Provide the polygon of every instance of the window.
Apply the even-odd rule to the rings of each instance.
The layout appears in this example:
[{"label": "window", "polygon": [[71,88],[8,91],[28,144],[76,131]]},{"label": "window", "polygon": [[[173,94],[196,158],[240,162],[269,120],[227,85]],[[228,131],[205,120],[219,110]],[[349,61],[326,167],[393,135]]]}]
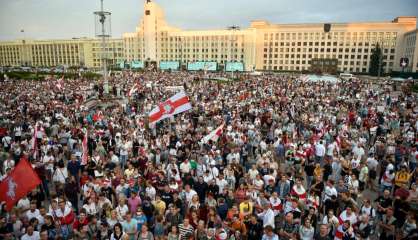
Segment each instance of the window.
[{"label": "window", "polygon": [[150,15],[150,10],[146,10],[145,13],[145,15]]}]

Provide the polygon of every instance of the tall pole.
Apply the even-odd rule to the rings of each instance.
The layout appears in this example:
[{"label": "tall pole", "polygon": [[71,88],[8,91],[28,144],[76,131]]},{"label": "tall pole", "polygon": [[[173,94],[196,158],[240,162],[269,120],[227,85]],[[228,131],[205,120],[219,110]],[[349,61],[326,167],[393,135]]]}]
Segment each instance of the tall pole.
[{"label": "tall pole", "polygon": [[[235,63],[235,59],[233,57],[233,50],[235,46],[235,41],[237,41],[237,39],[235,39],[235,31],[240,29],[240,27],[235,25],[231,25],[233,26],[228,27],[228,30],[233,30],[231,31],[230,50],[230,60],[228,61],[232,62],[234,60]],[[232,80],[234,77],[234,71],[232,68],[231,75]],[[226,64],[225,67],[226,69]]]},{"label": "tall pole", "polygon": [[179,39],[180,41],[180,58],[179,71],[182,71],[183,57],[183,39],[181,35]]},{"label": "tall pole", "polygon": [[104,90],[105,94],[108,94],[109,92],[109,86],[107,74],[107,61],[105,55],[105,18],[103,6],[103,0],[101,0],[101,9],[102,17],[101,15],[102,33],[102,63],[104,82]]},{"label": "tall pole", "polygon": [[379,62],[378,71],[378,81],[379,81],[381,76],[381,72],[383,57],[383,44],[379,44],[381,45],[380,48]]}]

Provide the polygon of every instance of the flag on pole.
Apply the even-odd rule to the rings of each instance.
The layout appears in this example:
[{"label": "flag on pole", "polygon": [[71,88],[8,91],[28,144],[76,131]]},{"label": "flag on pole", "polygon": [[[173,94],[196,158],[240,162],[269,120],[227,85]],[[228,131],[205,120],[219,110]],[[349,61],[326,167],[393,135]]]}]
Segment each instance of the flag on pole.
[{"label": "flag on pole", "polygon": [[35,187],[41,183],[41,181],[29,162],[25,158],[21,158],[21,159],[14,169],[0,182],[0,202],[6,202],[6,210],[9,211],[13,208],[14,204],[27,194],[28,192],[32,191]]},{"label": "flag on pole", "polygon": [[92,118],[94,122],[101,121],[103,118],[103,113],[102,111],[98,111],[98,112],[94,114]]},{"label": "flag on pole", "polygon": [[139,90],[139,85],[138,83],[134,83],[134,84],[130,90],[128,94],[129,98],[130,97],[136,92]]},{"label": "flag on pole", "polygon": [[37,145],[38,147],[37,141],[38,127],[38,123],[36,123],[35,126],[34,132],[32,140],[32,148],[33,158],[36,159],[37,157],[38,149]]},{"label": "flag on pole", "polygon": [[88,159],[88,147],[87,143],[88,139],[88,130],[86,129],[83,139],[82,144],[82,160],[81,165],[87,165]]},{"label": "flag on pole", "polygon": [[64,76],[63,74],[62,78],[58,79],[56,85],[56,87],[59,89],[57,90],[62,90],[64,87]]},{"label": "flag on pole", "polygon": [[202,143],[206,143],[212,140],[212,142],[216,142],[222,134],[223,130],[224,124],[223,124],[217,128],[216,129],[212,131],[201,140]]},{"label": "flag on pole", "polygon": [[183,112],[190,110],[192,107],[188,97],[187,96],[184,92],[185,91],[181,91],[160,104],[152,110],[149,114],[149,121],[152,125],[152,123],[156,123],[162,120]]},{"label": "flag on pole", "polygon": [[340,135],[338,135],[335,140],[336,144],[336,148],[339,153],[341,146],[341,140]]}]

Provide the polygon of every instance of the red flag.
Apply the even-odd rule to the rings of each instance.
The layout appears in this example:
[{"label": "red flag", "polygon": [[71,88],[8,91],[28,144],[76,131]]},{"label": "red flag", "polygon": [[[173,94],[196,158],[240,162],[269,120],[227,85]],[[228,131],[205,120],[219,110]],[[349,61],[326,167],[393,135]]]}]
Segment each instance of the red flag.
[{"label": "red flag", "polygon": [[21,159],[15,168],[9,173],[5,179],[1,181],[0,186],[0,201],[6,201],[6,210],[10,211],[18,200],[25,196],[28,192],[32,191],[35,187],[41,183],[41,181],[29,162],[25,158],[21,158]]},{"label": "red flag", "polygon": [[88,159],[88,147],[87,143],[88,139],[88,130],[86,129],[84,137],[82,143],[82,160],[81,165],[87,165]]}]

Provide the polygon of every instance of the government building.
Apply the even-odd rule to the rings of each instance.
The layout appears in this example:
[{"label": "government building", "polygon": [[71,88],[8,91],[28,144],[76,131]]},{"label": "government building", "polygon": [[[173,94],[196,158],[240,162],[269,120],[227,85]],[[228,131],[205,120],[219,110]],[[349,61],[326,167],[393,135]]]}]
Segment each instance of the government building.
[{"label": "government building", "polygon": [[[184,30],[170,25],[165,21],[164,12],[155,1],[146,0],[144,4],[143,17],[133,33],[124,33],[119,39],[107,39],[105,53],[107,64],[111,66],[138,68],[146,68],[152,66],[163,69],[214,70],[241,70],[302,71],[311,69],[312,60],[330,59],[334,61],[339,72],[368,73],[371,53],[377,43],[383,48],[382,66],[385,72],[397,71],[418,72],[418,45],[416,17],[400,16],[389,22],[323,23],[295,24],[274,24],[262,20],[252,21],[248,28],[231,27],[230,29],[208,30]],[[100,39],[79,38],[66,40],[21,40],[0,42],[0,66],[26,66],[51,67],[63,65],[70,66],[80,66],[97,69],[101,67],[102,48]],[[408,58],[409,64],[402,69],[400,62],[401,58]]]}]

